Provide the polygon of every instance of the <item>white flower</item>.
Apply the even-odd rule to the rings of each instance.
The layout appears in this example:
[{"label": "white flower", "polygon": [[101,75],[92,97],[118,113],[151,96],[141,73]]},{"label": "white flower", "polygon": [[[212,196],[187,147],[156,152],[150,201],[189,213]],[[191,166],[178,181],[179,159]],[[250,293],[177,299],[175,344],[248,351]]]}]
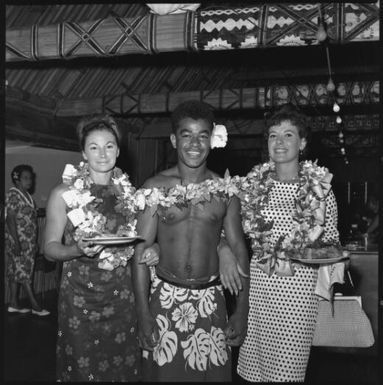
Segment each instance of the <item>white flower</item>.
[{"label": "white flower", "polygon": [[62,197],[67,205],[69,207],[73,207],[77,205],[79,193],[75,190],[69,190],[62,193]]},{"label": "white flower", "polygon": [[105,251],[107,250],[103,249],[100,254],[99,257],[99,259],[103,259],[112,257],[114,255],[109,251]]},{"label": "white flower", "polygon": [[106,259],[102,260],[102,261],[98,263],[98,267],[105,270],[111,271],[115,268],[114,267],[112,263],[110,263],[108,259]]},{"label": "white flower", "polygon": [[73,177],[77,175],[77,171],[75,167],[71,164],[66,164],[66,165],[63,172],[62,177],[63,181],[69,179],[69,180]]},{"label": "white flower", "polygon": [[76,180],[74,184],[74,187],[78,190],[82,190],[84,187],[84,183],[83,179],[79,178],[77,179]]},{"label": "white flower", "polygon": [[225,147],[228,139],[228,136],[226,128],[224,125],[215,125],[214,123],[214,126],[211,137],[211,148],[221,148]]},{"label": "white flower", "polygon": [[79,195],[78,201],[80,206],[84,206],[91,202],[95,199],[95,196],[92,196],[90,191],[87,191]]},{"label": "white flower", "polygon": [[146,201],[144,193],[140,192],[137,192],[136,197],[136,204],[139,210],[144,210]]},{"label": "white flower", "polygon": [[71,210],[67,215],[68,217],[71,221],[74,227],[76,227],[85,220],[85,215],[83,210],[81,209],[73,209],[75,210]]},{"label": "white flower", "polygon": [[172,320],[176,322],[176,328],[181,332],[186,332],[189,330],[193,330],[198,314],[198,313],[191,303],[182,304],[172,312]]}]

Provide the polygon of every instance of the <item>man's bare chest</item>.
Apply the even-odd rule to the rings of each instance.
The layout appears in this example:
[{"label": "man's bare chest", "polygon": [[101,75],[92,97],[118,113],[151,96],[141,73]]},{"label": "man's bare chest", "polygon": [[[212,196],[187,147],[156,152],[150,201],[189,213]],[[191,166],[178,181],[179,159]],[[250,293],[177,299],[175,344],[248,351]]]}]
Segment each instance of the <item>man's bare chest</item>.
[{"label": "man's bare chest", "polygon": [[205,202],[201,204],[193,204],[189,203],[186,207],[184,206],[181,207],[175,206],[168,208],[162,208],[158,210],[159,219],[160,223],[170,225],[189,222],[208,223],[214,224],[215,223],[220,223],[225,215],[226,211],[226,205],[225,201],[212,199],[210,202]]}]

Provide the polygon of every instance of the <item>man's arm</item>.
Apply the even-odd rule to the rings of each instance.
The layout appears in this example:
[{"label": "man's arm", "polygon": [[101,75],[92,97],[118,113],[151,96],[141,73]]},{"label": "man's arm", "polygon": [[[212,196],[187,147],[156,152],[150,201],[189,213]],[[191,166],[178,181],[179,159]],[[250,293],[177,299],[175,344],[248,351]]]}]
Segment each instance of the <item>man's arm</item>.
[{"label": "man's arm", "polygon": [[[243,272],[247,275],[249,275],[249,260],[241,221],[240,208],[240,200],[236,197],[232,197],[227,209],[227,212],[223,222],[227,242],[236,257]],[[248,300],[249,294],[249,279],[241,276],[242,288],[236,297],[236,305],[234,313],[230,318],[225,332],[228,338],[227,344],[235,346],[241,345],[246,335],[248,310],[249,306]]]},{"label": "man's arm", "polygon": [[146,240],[138,244],[135,249],[135,253],[133,259],[133,274],[132,276],[136,305],[138,321],[138,334],[140,346],[146,350],[152,350],[156,344],[159,337],[157,326],[154,318],[150,312],[149,304],[150,275],[148,266],[142,262],[142,256],[146,247],[152,246],[155,241],[157,233],[158,219],[157,214],[153,214],[148,206],[144,211],[139,213],[137,217],[137,233]]}]

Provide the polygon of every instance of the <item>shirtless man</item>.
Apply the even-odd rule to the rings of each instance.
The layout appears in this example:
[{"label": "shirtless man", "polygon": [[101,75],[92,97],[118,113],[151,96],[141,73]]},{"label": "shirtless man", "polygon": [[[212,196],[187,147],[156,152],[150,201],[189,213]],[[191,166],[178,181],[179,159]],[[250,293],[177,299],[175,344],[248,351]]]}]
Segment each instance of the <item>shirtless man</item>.
[{"label": "shirtless man", "polygon": [[[246,333],[248,306],[248,280],[241,278],[242,289],[236,297],[236,309],[228,321],[223,288],[219,281],[219,261],[217,250],[222,229],[225,230],[226,240],[237,257],[241,268],[245,272],[249,271],[248,256],[241,224],[240,203],[236,197],[224,199],[212,199],[196,206],[188,201],[185,208],[172,207],[158,210],[155,214],[148,208],[138,216],[137,231],[146,241],[137,245],[133,265],[133,278],[139,329],[139,341],[143,351],[143,381],[231,381],[231,346],[239,346],[243,341]],[[177,165],[158,174],[145,182],[144,188],[163,188],[170,189],[178,185],[186,186],[191,183],[200,183],[208,179],[216,179],[218,175],[207,169],[206,161],[209,153],[214,117],[207,104],[191,101],[180,104],[172,114],[173,132],[170,137],[172,145],[176,149],[178,157]],[[160,248],[159,263],[151,273],[148,267],[140,262],[143,250],[157,241]]]}]

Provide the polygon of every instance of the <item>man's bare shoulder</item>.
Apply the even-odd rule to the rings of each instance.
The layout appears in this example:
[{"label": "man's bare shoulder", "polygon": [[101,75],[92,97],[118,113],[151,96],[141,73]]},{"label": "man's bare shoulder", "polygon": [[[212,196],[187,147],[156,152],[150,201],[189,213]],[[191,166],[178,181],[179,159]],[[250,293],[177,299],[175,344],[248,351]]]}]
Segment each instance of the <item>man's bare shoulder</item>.
[{"label": "man's bare shoulder", "polygon": [[143,188],[159,188],[163,187],[168,188],[173,187],[176,183],[180,181],[176,167],[173,167],[166,170],[164,170],[160,172],[154,176],[146,180],[143,186]]},{"label": "man's bare shoulder", "polygon": [[210,170],[208,170],[211,176],[211,179],[215,179],[222,178],[222,176],[218,174],[217,173]]}]

